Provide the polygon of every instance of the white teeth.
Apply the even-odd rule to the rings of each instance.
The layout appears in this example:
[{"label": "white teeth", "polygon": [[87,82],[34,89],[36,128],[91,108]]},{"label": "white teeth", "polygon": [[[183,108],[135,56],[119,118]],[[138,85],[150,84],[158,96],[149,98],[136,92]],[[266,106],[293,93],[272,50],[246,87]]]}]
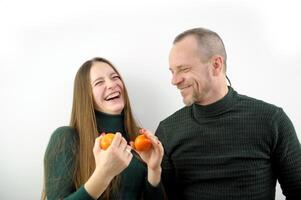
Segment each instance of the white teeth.
[{"label": "white teeth", "polygon": [[117,97],[120,95],[120,92],[115,92],[113,93],[108,95],[105,99],[106,100]]}]

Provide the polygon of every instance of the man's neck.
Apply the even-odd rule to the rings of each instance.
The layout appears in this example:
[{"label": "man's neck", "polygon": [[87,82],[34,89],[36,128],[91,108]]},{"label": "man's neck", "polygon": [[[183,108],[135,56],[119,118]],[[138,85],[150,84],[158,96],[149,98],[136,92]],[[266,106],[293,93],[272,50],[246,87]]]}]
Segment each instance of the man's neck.
[{"label": "man's neck", "polygon": [[209,105],[218,101],[224,97],[228,92],[228,86],[225,81],[225,83],[217,85],[217,87],[214,87],[207,95],[207,97],[204,97],[204,101],[198,102],[195,103],[204,106]]}]

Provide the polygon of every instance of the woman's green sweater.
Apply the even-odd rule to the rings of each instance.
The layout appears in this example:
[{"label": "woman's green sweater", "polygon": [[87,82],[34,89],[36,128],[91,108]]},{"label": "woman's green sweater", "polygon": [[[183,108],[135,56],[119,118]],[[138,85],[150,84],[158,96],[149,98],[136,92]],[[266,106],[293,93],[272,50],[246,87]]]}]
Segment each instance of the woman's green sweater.
[{"label": "woman's green sweater", "polygon": [[[56,199],[81,200],[91,200],[93,199],[88,193],[83,186],[77,189],[75,187],[73,177],[75,166],[75,156],[78,142],[78,138],[75,129],[66,125],[65,127],[61,127],[55,130],[51,137],[45,153],[45,165],[46,171],[45,178],[46,194],[48,200]],[[119,188],[119,192],[110,194],[110,199],[134,200],[142,198],[146,200],[157,199],[162,199],[163,193],[161,186],[153,187],[147,180],[147,169],[145,165],[134,156],[129,166],[121,173],[121,180]],[[97,123],[97,128],[99,133],[104,132],[121,132],[123,136],[129,141],[129,138],[125,132],[123,115],[110,115],[95,111]]]}]

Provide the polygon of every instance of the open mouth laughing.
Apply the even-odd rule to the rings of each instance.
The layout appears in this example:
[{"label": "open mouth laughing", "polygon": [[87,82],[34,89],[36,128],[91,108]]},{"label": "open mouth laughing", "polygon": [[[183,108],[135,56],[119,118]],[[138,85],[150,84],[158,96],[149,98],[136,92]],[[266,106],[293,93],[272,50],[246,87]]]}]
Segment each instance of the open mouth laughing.
[{"label": "open mouth laughing", "polygon": [[106,101],[111,101],[117,99],[121,97],[121,92],[117,91],[119,92],[114,92],[108,95],[103,99]]}]

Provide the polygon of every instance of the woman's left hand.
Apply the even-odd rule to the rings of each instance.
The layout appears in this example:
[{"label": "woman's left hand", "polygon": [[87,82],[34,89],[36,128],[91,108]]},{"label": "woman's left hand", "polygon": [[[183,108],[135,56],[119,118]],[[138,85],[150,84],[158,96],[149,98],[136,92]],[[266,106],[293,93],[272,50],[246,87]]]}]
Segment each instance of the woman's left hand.
[{"label": "woman's left hand", "polygon": [[[141,151],[135,150],[139,155],[142,160],[147,164],[148,172],[148,179],[150,183],[154,186],[155,186],[160,182],[161,170],[161,164],[164,152],[164,151],[163,147],[161,143],[155,135],[149,131],[145,129],[140,129],[140,133],[145,135],[151,141],[152,145],[150,149],[145,151]],[[131,141],[131,145],[134,150],[134,143],[132,142]]]},{"label": "woman's left hand", "polygon": [[[149,150],[143,151],[134,150],[139,154],[139,155],[143,161],[147,164],[148,168],[154,171],[160,168],[161,168],[161,164],[164,152],[163,147],[161,143],[155,135],[149,131],[145,129],[140,129],[140,134],[144,134],[150,140],[152,144],[152,146]],[[134,145],[131,141],[131,145],[135,150]]]}]

